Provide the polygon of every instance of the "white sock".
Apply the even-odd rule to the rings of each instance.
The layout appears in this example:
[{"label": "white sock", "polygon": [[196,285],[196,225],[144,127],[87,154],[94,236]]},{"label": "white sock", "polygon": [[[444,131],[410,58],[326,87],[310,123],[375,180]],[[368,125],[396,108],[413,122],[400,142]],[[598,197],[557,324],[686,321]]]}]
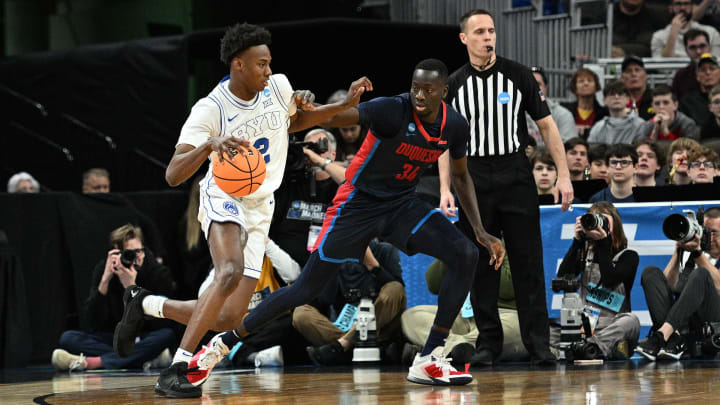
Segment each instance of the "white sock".
[{"label": "white sock", "polygon": [[164,318],[163,310],[163,306],[165,302],[168,298],[164,296],[154,295],[149,295],[143,299],[142,304],[143,310],[146,315],[151,316],[157,318]]},{"label": "white sock", "polygon": [[181,362],[189,363],[193,355],[193,353],[184,350],[180,348],[178,348],[173,359],[172,364],[175,364]]}]

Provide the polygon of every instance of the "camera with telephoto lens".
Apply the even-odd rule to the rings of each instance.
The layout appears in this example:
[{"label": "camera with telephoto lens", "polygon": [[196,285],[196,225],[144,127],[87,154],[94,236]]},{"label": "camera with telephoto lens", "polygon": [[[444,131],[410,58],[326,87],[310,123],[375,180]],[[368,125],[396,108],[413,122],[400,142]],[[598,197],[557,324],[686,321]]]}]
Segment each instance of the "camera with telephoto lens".
[{"label": "camera with telephoto lens", "polygon": [[582,227],[585,231],[589,231],[599,228],[603,229],[607,233],[609,233],[609,224],[606,218],[602,214],[596,213],[587,213],[582,215],[580,221]]},{"label": "camera with telephoto lens", "polygon": [[711,236],[712,232],[707,228],[703,226],[704,208],[700,206],[696,215],[692,210],[682,210],[686,215],[676,214],[671,214],[663,221],[663,232],[668,239],[674,240],[682,243],[686,243],[693,240],[697,234],[700,238],[700,246],[701,250],[706,251],[710,250],[711,242]]},{"label": "camera with telephoto lens", "polygon": [[130,249],[128,250],[124,250],[121,252],[120,259],[122,265],[130,270],[131,266],[135,263],[137,257],[137,253],[136,250]]},{"label": "camera with telephoto lens", "polygon": [[557,345],[560,354],[559,359],[571,362],[577,359],[593,359],[598,357],[600,353],[596,345],[588,345],[583,334],[583,327],[586,332],[592,329],[589,320],[584,311],[584,303],[578,291],[580,285],[580,281],[577,277],[568,276],[560,278],[553,278],[551,287],[554,292],[563,292],[561,305],[560,332],[560,341]]},{"label": "camera with telephoto lens", "polygon": [[377,341],[377,329],[374,300],[378,296],[373,288],[364,293],[360,289],[354,288],[346,292],[344,296],[347,302],[357,306],[357,314],[355,323],[357,338],[353,352],[353,357],[352,361],[355,363],[375,363],[381,360],[379,347]]},{"label": "camera with telephoto lens", "polygon": [[302,148],[306,148],[320,155],[328,151],[328,139],[324,137],[315,142],[309,142],[291,141],[288,150],[286,167],[285,171],[288,173],[304,173],[306,170],[305,155]]}]

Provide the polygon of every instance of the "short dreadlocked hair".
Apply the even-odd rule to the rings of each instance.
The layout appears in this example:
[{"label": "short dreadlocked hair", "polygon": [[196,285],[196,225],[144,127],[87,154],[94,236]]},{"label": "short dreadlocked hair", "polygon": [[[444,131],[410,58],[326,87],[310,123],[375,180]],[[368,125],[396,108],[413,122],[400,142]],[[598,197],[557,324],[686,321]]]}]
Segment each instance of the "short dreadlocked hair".
[{"label": "short dreadlocked hair", "polygon": [[268,30],[260,26],[246,23],[240,24],[238,23],[227,30],[221,40],[220,53],[220,58],[225,64],[229,66],[233,58],[242,52],[251,47],[259,45],[271,45],[271,35]]}]

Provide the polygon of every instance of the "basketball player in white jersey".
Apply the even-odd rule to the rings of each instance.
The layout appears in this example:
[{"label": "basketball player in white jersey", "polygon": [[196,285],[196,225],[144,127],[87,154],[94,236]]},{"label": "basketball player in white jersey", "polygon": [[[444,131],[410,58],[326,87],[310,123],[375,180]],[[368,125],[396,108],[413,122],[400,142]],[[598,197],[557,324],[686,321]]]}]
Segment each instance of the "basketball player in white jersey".
[{"label": "basketball player in white jersey", "polygon": [[[248,24],[237,24],[226,32],[221,42],[221,59],[230,67],[230,74],[215,87],[209,95],[196,103],[183,127],[173,156],[166,171],[166,181],[174,187],[190,178],[211,155],[229,156],[232,149],[252,145],[260,151],[266,161],[266,177],[260,188],[249,196],[241,198],[231,197],[216,186],[210,169],[201,183],[199,221],[207,238],[215,269],[214,280],[197,301],[177,301],[154,295],[138,286],[130,286],[125,293],[125,311],[115,330],[114,345],[119,355],[127,355],[132,351],[135,337],[145,315],[171,319],[188,325],[172,365],[160,374],[155,392],[170,397],[197,397],[201,395],[201,386],[210,372],[197,363],[188,366],[195,348],[208,330],[232,330],[244,316],[261,270],[265,244],[273,212],[273,193],[280,185],[286,161],[289,133],[312,127],[357,104],[362,93],[373,88],[368,78],[362,78],[352,83],[346,99],[334,104],[316,107],[312,105],[313,95],[307,91],[294,92],[287,78],[281,74],[273,75],[270,69],[270,33],[264,28]],[[226,354],[230,350],[216,336],[204,349]]]}]

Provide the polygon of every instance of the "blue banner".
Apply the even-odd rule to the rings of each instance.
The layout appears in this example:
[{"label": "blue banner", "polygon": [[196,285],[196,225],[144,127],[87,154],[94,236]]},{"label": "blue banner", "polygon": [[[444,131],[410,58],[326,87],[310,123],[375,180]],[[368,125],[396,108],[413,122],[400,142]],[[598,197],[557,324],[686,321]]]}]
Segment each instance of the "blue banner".
[{"label": "blue banner", "polygon": [[[648,266],[656,266],[663,270],[671,257],[675,247],[675,242],[666,238],[662,231],[662,223],[668,215],[676,213],[682,214],[685,209],[696,211],[702,204],[706,209],[715,206],[720,206],[720,201],[705,201],[701,202],[625,203],[615,204],[623,221],[623,226],[628,242],[628,248],[636,251],[640,258],[635,281],[630,296],[633,311],[639,318],[643,327],[641,337],[645,336],[652,323],[640,281],[642,270]],[[571,244],[574,233],[575,218],[587,212],[590,204],[574,204],[571,211],[562,212],[559,206],[544,206],[540,208],[544,267],[546,283],[547,303],[550,317],[559,317],[562,294],[556,294],[550,289],[551,283],[563,258]],[[409,307],[417,305],[437,305],[437,297],[428,292],[425,282],[425,270],[434,259],[424,255],[417,255],[410,257],[401,254],[403,274],[405,280]],[[512,257],[510,263],[512,269]]]}]

